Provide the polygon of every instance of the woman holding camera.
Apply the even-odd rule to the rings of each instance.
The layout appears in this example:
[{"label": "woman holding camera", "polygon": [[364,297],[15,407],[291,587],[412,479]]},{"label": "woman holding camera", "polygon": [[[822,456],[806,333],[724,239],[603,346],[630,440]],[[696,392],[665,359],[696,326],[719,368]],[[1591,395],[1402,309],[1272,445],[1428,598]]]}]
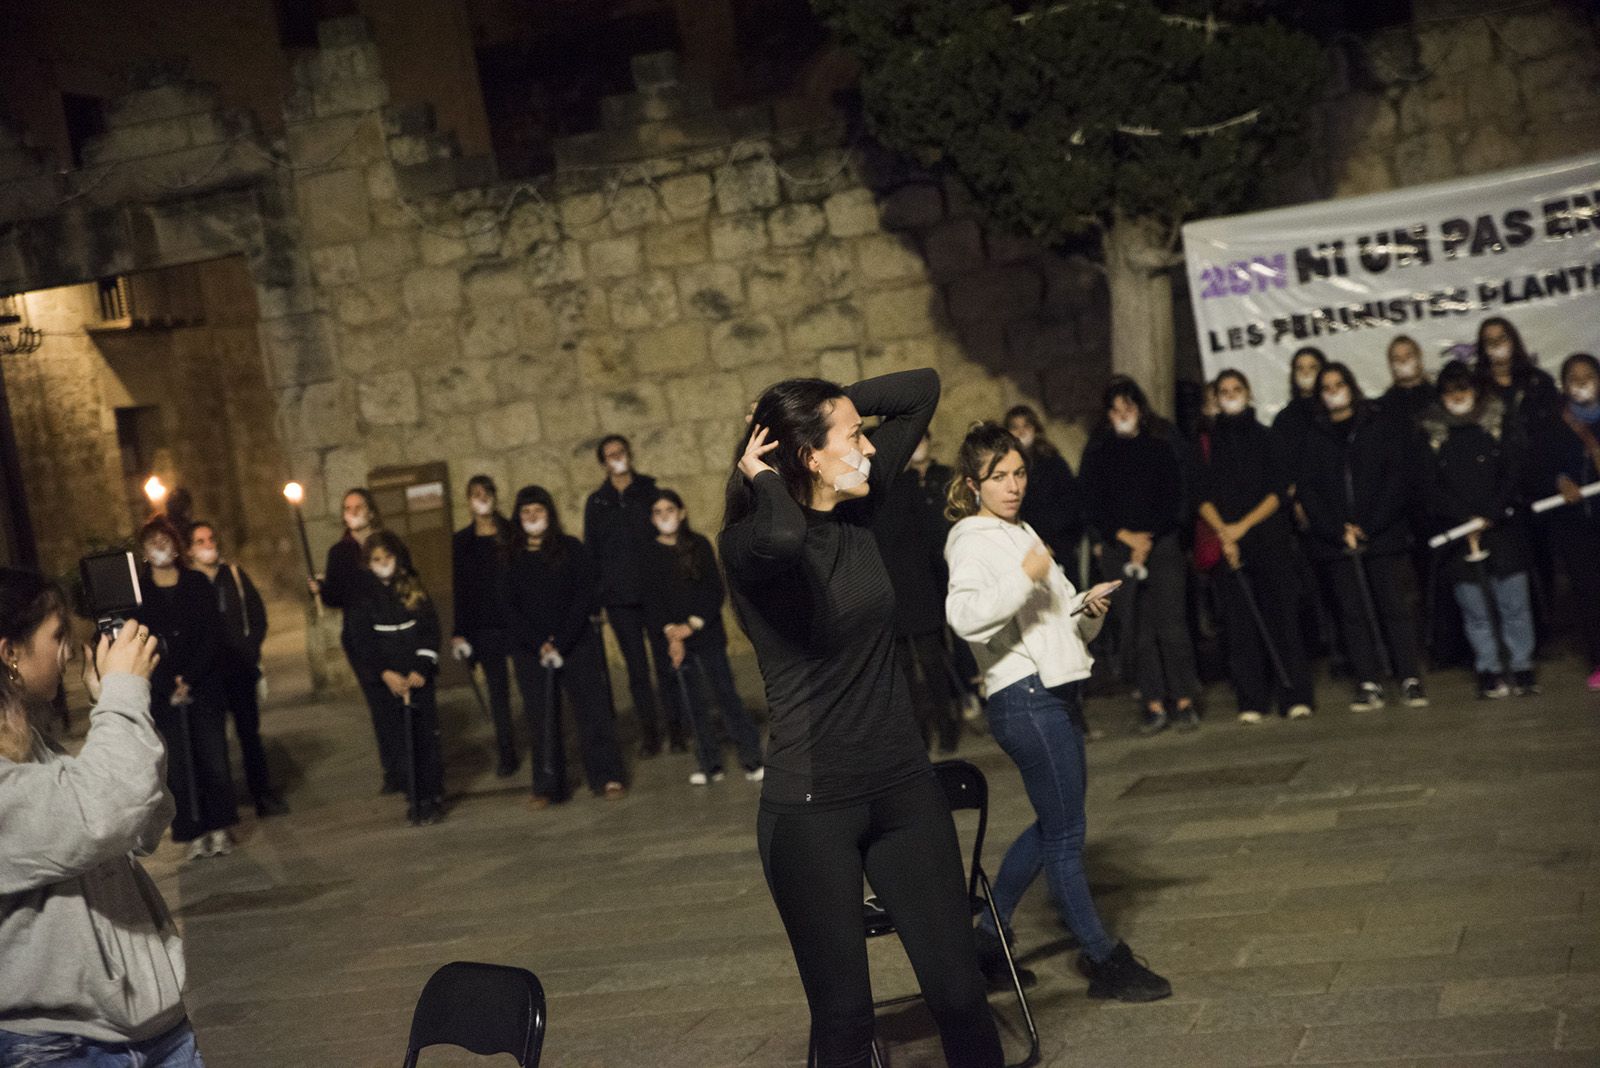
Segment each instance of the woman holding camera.
[{"label": "woman holding camera", "polygon": [[152,853],[175,809],[165,785],[165,750],[150,715],[150,677],[158,665],[157,640],[145,626],[130,621],[113,640],[102,637],[93,655],[98,674],[86,678],[96,699],[83,749],[71,758],[50,737],[50,706],[71,653],[66,603],[60,591],[35,573],[0,568],[0,955],[7,981],[0,981],[0,1064],[169,1068],[202,1068],[182,997],[185,969],[181,940],[155,886],[134,857]]},{"label": "woman holding camera", "polygon": [[238,821],[228,753],[225,715],[218,696],[217,656],[224,623],[210,583],[202,574],[189,568],[176,527],[159,515],[146,523],[138,537],[147,564],[141,576],[145,602],[132,615],[162,642],[162,661],[151,679],[153,717],[169,745],[169,782],[178,806],[172,829],[174,841],[190,843],[189,859],[228,854],[234,843],[228,829]]}]

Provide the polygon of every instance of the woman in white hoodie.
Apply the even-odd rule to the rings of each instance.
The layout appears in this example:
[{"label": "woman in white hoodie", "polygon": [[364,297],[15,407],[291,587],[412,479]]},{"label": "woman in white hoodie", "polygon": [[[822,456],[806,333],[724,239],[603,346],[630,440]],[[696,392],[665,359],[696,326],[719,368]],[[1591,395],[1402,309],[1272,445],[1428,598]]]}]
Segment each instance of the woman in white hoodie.
[{"label": "woman in white hoodie", "polygon": [[[1086,774],[1081,689],[1094,664],[1085,644],[1099,632],[1115,583],[1078,594],[1031,526],[1019,518],[1029,473],[1018,441],[1001,426],[983,422],[970,431],[962,444],[950,489],[947,516],[955,522],[944,550],[951,574],[946,606],[950,627],[970,645],[984,676],[990,732],[1018,767],[1038,819],[1009,847],[993,887],[998,911],[1005,926],[1026,889],[1043,870],[1064,920],[1083,948],[1078,967],[1090,980],[1089,997],[1150,1002],[1171,995],[1170,983],[1141,964],[1126,945],[1107,934],[1096,912],[1083,864]],[[998,953],[1000,932],[991,930],[986,916],[978,928],[980,951],[987,964]]]}]

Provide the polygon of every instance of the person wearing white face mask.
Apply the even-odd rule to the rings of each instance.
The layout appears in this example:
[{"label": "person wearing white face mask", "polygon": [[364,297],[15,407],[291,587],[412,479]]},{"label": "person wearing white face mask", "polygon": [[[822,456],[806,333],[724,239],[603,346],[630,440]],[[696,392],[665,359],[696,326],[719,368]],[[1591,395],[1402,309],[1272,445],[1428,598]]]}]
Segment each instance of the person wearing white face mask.
[{"label": "person wearing white face mask", "polygon": [[259,688],[262,680],[261,649],[269,626],[264,602],[248,573],[242,567],[222,559],[217,531],[211,523],[201,520],[190,523],[190,556],[195,570],[208,579],[224,623],[217,659],[217,690],[222,710],[232,717],[239,743],[247,786],[259,817],[287,814],[287,806],[273,787],[260,732]]},{"label": "person wearing white face mask", "polygon": [[[638,565],[643,548],[654,536],[649,513],[657,490],[654,478],[635,472],[629,439],[615,433],[603,437],[596,448],[596,458],[606,473],[605,479],[585,502],[583,541],[600,571],[598,599],[624,658],[634,712],[638,722],[638,750],[641,757],[648,758],[660,753],[663,737],[656,695],[652,687],[647,633],[639,585]],[[686,725],[670,714],[676,703],[668,701],[667,737],[672,752],[686,752]]]},{"label": "person wearing white face mask", "polygon": [[1387,360],[1393,382],[1379,399],[1379,403],[1392,414],[1410,422],[1418,421],[1436,402],[1437,394],[1425,372],[1421,348],[1415,340],[1405,335],[1399,335],[1390,341],[1387,352]]},{"label": "person wearing white face mask", "polygon": [[1484,319],[1478,330],[1473,370],[1478,378],[1480,392],[1495,394],[1504,405],[1507,417],[1515,424],[1519,433],[1528,436],[1533,422],[1560,408],[1561,395],[1551,375],[1537,366],[1515,325],[1505,318],[1496,316]]},{"label": "person wearing white face mask", "polygon": [[1487,529],[1441,547],[1443,576],[1454,592],[1472,648],[1480,698],[1503,698],[1514,690],[1520,697],[1537,694],[1533,664],[1535,638],[1528,573],[1531,558],[1519,520],[1506,516],[1517,495],[1527,447],[1496,396],[1479,394],[1472,370],[1456,361],[1443,369],[1438,382],[1439,401],[1421,422],[1430,460],[1424,467],[1425,498],[1435,529],[1444,530],[1475,519],[1487,522]]},{"label": "person wearing white face mask", "polygon": [[469,672],[474,664],[482,667],[487,686],[498,755],[496,774],[503,779],[515,774],[520,765],[511,721],[509,660],[512,650],[510,609],[506,593],[506,565],[515,537],[510,521],[498,511],[496,485],[490,476],[478,473],[467,482],[467,498],[472,520],[452,536],[452,558],[454,621],[450,643],[452,656],[467,662]]},{"label": "person wearing white face mask", "polygon": [[1195,702],[1201,689],[1187,623],[1186,594],[1188,567],[1177,531],[1187,515],[1183,471],[1171,428],[1151,412],[1143,390],[1129,378],[1118,376],[1109,383],[1103,396],[1104,419],[1085,449],[1081,468],[1089,521],[1107,578],[1126,580],[1112,600],[1122,622],[1119,638],[1124,673],[1138,691],[1144,710],[1138,730],[1147,735],[1162,731],[1173,721],[1184,731],[1200,726]]},{"label": "person wearing white face mask", "polygon": [[234,843],[228,829],[238,822],[226,735],[226,719],[218,697],[217,657],[224,624],[212,587],[203,575],[188,567],[179,533],[164,516],[157,516],[143,525],[136,538],[147,560],[140,581],[146,599],[131,616],[161,641],[162,658],[151,679],[153,717],[169,747],[168,782],[178,806],[171,833],[175,842],[189,843],[189,860],[229,853]]},{"label": "person wearing white face mask", "polygon": [[651,515],[658,536],[646,547],[640,567],[641,591],[657,664],[668,670],[661,680],[665,704],[679,704],[678,712],[693,726],[697,749],[698,770],[690,776],[691,785],[703,785],[723,779],[722,750],[712,713],[712,701],[720,711],[748,781],[761,781],[764,775],[760,733],[737,690],[726,650],[727,639],[721,616],[726,593],[710,541],[690,527],[683,499],[671,489],[658,489]]},{"label": "person wearing white face mask", "polygon": [[1022,446],[1029,470],[1029,491],[1023,502],[1023,520],[1039,533],[1070,576],[1079,570],[1079,551],[1085,527],[1083,489],[1070,464],[1050,440],[1037,413],[1030,405],[1015,405],[1006,412],[1003,423]]},{"label": "person wearing white face mask", "polygon": [[573,707],[585,777],[594,795],[616,800],[626,795],[625,770],[607,697],[602,636],[590,621],[598,606],[599,571],[585,544],[564,532],[557,504],[547,489],[532,484],[517,491],[513,516],[520,529],[508,562],[507,590],[513,625],[513,663],[532,742],[532,806],[537,810],[569,799],[560,690],[564,690]]}]

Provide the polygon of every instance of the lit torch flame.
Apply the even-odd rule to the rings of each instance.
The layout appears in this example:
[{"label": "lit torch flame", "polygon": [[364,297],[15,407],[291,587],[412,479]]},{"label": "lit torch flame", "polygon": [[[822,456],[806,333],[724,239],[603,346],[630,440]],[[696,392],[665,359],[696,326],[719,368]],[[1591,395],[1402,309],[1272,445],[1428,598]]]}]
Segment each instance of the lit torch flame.
[{"label": "lit torch flame", "polygon": [[288,502],[292,505],[297,507],[302,503],[304,496],[304,491],[302,485],[294,480],[284,485],[283,494]]},{"label": "lit torch flame", "polygon": [[168,495],[168,489],[158,476],[152,475],[144,484],[143,489],[145,494],[153,507],[159,508]]}]

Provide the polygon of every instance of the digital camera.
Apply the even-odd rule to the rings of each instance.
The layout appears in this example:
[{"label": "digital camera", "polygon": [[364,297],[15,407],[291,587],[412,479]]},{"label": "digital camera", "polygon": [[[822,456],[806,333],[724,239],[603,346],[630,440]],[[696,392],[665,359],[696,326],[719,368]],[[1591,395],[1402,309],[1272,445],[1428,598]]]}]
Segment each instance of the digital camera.
[{"label": "digital camera", "polygon": [[113,551],[85,556],[79,562],[86,614],[95,621],[96,631],[114,639],[123,624],[143,603],[143,594],[138,565],[133,552]]}]

